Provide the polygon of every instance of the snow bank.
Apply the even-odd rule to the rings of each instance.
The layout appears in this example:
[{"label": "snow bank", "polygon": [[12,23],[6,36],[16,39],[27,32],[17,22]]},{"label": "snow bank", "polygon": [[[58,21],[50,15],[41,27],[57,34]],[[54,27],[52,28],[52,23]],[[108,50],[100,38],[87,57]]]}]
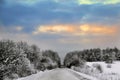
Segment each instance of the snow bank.
[{"label": "snow bank", "polygon": [[36,79],[44,73],[41,71],[36,74],[33,74],[29,76],[17,79],[18,80],[38,80]]},{"label": "snow bank", "polygon": [[93,77],[79,72],[73,70],[69,70],[77,74],[78,75],[79,75],[87,79],[92,80],[99,80]]},{"label": "snow bank", "polygon": [[40,72],[36,74],[23,78],[17,79],[18,80],[98,80],[94,78],[81,73],[68,69],[55,69],[53,70],[42,72]]}]

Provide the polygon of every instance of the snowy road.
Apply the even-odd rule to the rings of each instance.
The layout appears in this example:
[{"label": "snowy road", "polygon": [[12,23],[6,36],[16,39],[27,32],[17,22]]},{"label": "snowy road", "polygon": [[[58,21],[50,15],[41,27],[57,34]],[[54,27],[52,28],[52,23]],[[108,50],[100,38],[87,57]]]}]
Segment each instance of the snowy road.
[{"label": "snowy road", "polygon": [[38,73],[24,78],[18,79],[19,80],[98,80],[94,78],[89,76],[75,71],[68,69],[55,69],[53,70],[47,71]]}]

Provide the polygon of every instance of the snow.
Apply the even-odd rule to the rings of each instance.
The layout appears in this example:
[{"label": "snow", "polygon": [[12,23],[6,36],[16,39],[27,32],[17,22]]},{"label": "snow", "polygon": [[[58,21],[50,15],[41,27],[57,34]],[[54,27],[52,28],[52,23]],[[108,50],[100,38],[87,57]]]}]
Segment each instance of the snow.
[{"label": "snow", "polygon": [[108,68],[107,65],[109,65],[104,62],[87,62],[87,65],[92,66],[94,64],[100,64],[102,67],[104,73],[115,73],[120,74],[120,61],[117,61],[113,62],[111,65],[110,63],[111,67],[112,68]]},{"label": "snow", "polygon": [[36,79],[44,73],[41,71],[36,74],[30,75],[30,76],[17,79],[18,80],[38,80]]},{"label": "snow", "polygon": [[34,74],[30,76],[18,79],[16,80],[98,80],[85,74],[74,71],[73,70],[64,68],[65,69],[56,69],[48,71],[42,72],[40,72],[36,74]]},{"label": "snow", "polygon": [[69,70],[71,71],[79,75],[80,75],[85,78],[92,80],[97,80],[97,79],[91,76],[78,72],[77,72],[73,70]]},{"label": "snow", "polygon": [[[120,65],[120,61],[115,61],[112,65],[111,63],[111,68],[108,68],[107,66],[108,64],[104,62],[87,62],[87,66],[88,65],[91,67],[93,67],[93,64],[100,64],[103,70],[103,73],[94,75],[94,77],[91,77],[92,75],[91,76],[75,71],[71,69],[64,68],[58,69],[49,70],[42,72],[43,71],[36,73],[38,74],[35,74],[22,78],[16,80],[98,80],[98,79],[102,80],[120,80],[120,76],[119,78],[120,72],[120,68],[119,70]],[[111,74],[111,73],[115,73],[116,74]],[[95,78],[99,78],[97,79]]]}]

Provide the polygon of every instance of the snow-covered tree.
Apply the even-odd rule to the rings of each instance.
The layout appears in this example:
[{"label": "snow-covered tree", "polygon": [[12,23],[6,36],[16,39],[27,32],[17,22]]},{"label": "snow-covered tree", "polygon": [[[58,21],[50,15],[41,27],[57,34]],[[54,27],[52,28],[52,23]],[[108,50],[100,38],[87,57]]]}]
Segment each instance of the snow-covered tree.
[{"label": "snow-covered tree", "polygon": [[16,45],[13,41],[7,40],[2,41],[4,40],[0,41],[0,66],[1,64],[0,69],[0,76],[2,79],[5,75],[9,75],[12,71],[12,69],[14,65],[14,63],[17,58],[19,54],[17,53],[16,52]]},{"label": "snow-covered tree", "polygon": [[84,61],[82,54],[81,56],[81,52],[77,51],[73,51],[75,52],[71,52],[66,55],[64,61],[64,66],[67,66],[65,67],[71,68],[73,66],[78,66],[82,67],[85,63],[85,59]]},{"label": "snow-covered tree", "polygon": [[44,50],[42,54],[44,58],[45,56],[51,65],[52,66],[54,67],[52,68],[56,67],[60,67],[61,65],[60,57],[59,57],[58,53],[51,50],[46,50],[45,52]]}]

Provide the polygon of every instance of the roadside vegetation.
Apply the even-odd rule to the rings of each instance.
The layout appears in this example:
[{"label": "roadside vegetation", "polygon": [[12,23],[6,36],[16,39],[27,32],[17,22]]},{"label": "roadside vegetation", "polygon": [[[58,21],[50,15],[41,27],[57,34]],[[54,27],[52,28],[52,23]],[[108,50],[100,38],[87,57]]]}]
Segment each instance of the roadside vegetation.
[{"label": "roadside vegetation", "polygon": [[[93,62],[104,62],[108,65],[106,67],[110,69],[112,69],[112,65],[114,62],[115,61],[119,61],[120,59],[120,50],[117,48],[110,48],[102,49],[98,48],[90,49],[86,49],[82,51],[75,51],[67,53],[64,59],[62,66],[61,65],[61,60],[57,52],[52,50],[42,50],[36,45],[29,45],[28,43],[20,41],[21,42],[15,42],[11,40],[1,40],[0,43],[0,80],[11,80],[37,73],[37,72],[47,70],[45,69],[49,70],[57,68],[70,68],[77,71],[90,75],[96,77],[100,78],[100,80],[115,80],[119,80],[120,78],[118,77],[117,77],[118,79],[113,78],[113,79],[111,77],[112,75],[117,76],[119,75],[115,73],[110,73],[108,74],[104,73],[104,71],[102,65],[98,63],[96,63],[91,66],[87,65],[88,62],[92,63]],[[107,78],[101,77],[105,75],[109,76]]]}]

